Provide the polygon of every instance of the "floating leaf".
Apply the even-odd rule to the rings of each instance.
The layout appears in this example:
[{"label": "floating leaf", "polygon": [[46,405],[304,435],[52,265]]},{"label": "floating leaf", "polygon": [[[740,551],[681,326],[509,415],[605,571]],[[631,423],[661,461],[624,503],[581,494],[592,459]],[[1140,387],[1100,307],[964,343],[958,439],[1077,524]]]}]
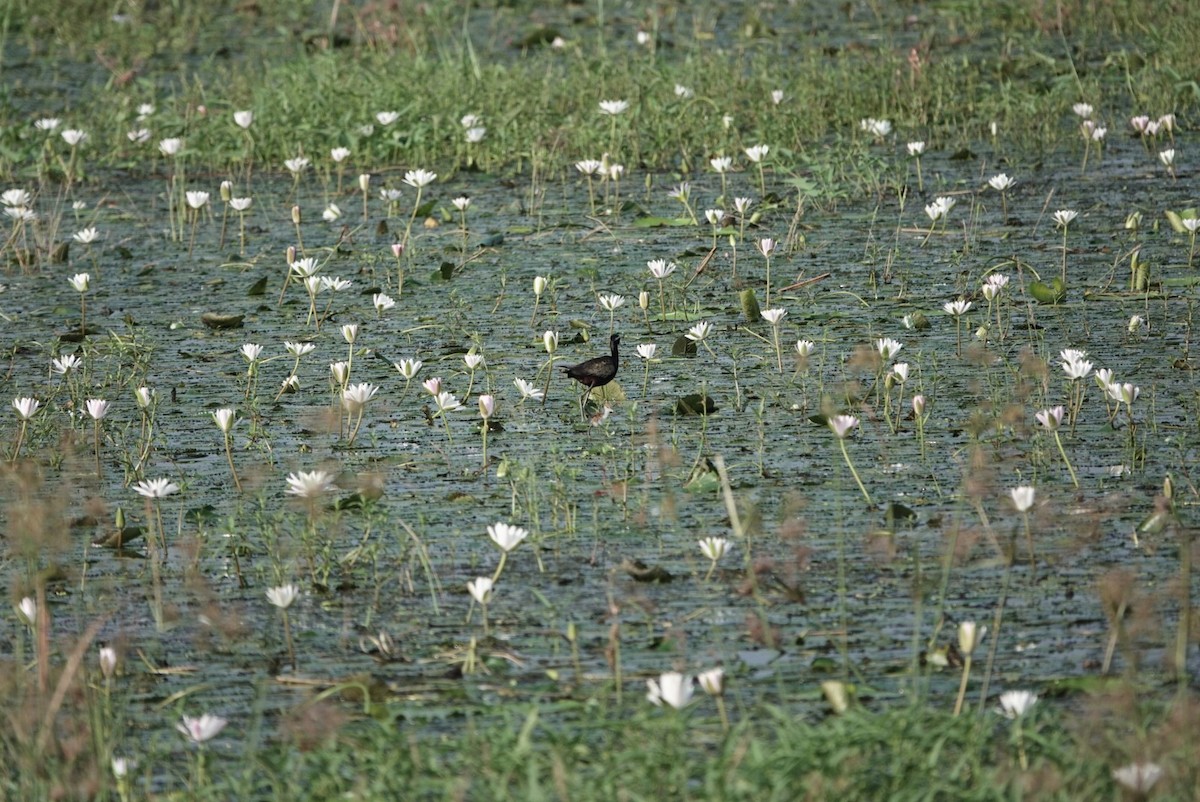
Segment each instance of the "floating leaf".
[{"label": "floating leaf", "polygon": [[891,525],[898,521],[902,521],[911,522],[917,520],[917,514],[909,507],[903,504],[896,502],[892,502],[887,505],[885,512],[885,520]]},{"label": "floating leaf", "polygon": [[92,541],[92,545],[103,548],[121,549],[126,545],[141,538],[146,530],[140,526],[126,526],[119,529],[104,533]]},{"label": "floating leaf", "polygon": [[514,48],[525,49],[538,46],[544,46],[550,44],[561,36],[557,29],[549,27],[538,27],[523,36],[516,39],[513,43]]},{"label": "floating leaf", "polygon": [[1056,305],[1063,302],[1066,298],[1065,286],[1060,278],[1055,278],[1050,282],[1032,281],[1029,286],[1029,292],[1039,303]]},{"label": "floating leaf", "polygon": [[651,216],[637,218],[633,223],[634,228],[682,227],[689,227],[693,225],[692,221],[688,218],[668,218]]},{"label": "floating leaf", "polygon": [[713,492],[720,488],[720,479],[717,473],[706,465],[697,466],[684,486],[685,490],[692,493],[703,494]]},{"label": "floating leaf", "polygon": [[621,569],[638,582],[648,582],[663,583],[670,582],[675,578],[670,572],[660,566],[650,566],[637,559],[624,558],[621,563]]},{"label": "floating leaf", "polygon": [[715,402],[705,394],[690,394],[678,399],[673,410],[676,415],[709,415],[718,411]]},{"label": "floating leaf", "polygon": [[204,326],[213,329],[233,329],[242,327],[245,315],[243,314],[234,315],[211,312],[206,312],[201,315],[201,321]]},{"label": "floating leaf", "polygon": [[923,312],[918,311],[913,313],[912,313],[909,319],[912,329],[920,331],[929,329],[931,324],[928,318]]},{"label": "floating leaf", "polygon": [[697,352],[697,346],[695,342],[683,336],[679,336],[674,342],[672,346],[672,356],[694,356]]}]

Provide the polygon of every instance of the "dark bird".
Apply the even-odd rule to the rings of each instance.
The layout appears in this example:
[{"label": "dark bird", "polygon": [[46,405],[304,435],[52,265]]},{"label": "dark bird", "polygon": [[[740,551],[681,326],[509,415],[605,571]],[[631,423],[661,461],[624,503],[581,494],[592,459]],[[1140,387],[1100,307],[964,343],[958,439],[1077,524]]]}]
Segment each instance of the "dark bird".
[{"label": "dark bird", "polygon": [[592,390],[610,383],[616,376],[619,366],[619,359],[618,348],[621,337],[615,333],[610,336],[611,355],[593,358],[572,366],[563,366],[567,376],[583,384],[587,389],[582,397],[580,402],[581,414],[584,414],[585,405]]}]

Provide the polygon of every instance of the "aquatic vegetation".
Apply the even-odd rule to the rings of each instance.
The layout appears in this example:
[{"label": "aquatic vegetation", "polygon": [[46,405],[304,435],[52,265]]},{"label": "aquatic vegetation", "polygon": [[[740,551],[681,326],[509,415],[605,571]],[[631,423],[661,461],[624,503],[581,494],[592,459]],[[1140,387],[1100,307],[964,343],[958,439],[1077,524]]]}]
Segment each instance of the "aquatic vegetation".
[{"label": "aquatic vegetation", "polygon": [[[326,30],[272,1],[256,6],[267,60],[248,71],[240,46],[167,76],[139,53],[158,16],[56,21],[62,84],[106,66],[87,94],[36,95],[46,23],[19,5],[5,41],[18,47],[13,100],[0,110],[5,322],[12,401],[1,512],[13,608],[3,788],[12,797],[186,795],[193,799],[267,798],[299,783],[302,798],[440,796],[782,798],[799,786],[858,798],[1055,793],[1066,799],[1188,791],[1194,642],[1190,527],[1196,400],[1192,350],[1196,216],[1188,190],[1195,46],[1165,28],[1151,53],[1104,3],[1068,30],[960,7],[936,11],[958,38],[930,50],[884,19],[836,23],[839,39],[817,46],[790,5],[659,10],[635,22],[545,8],[534,32],[518,7],[425,8],[402,26],[368,5]],[[611,344],[579,401],[554,375],[564,358],[593,356],[607,319]],[[162,51],[201,49],[211,36],[186,0]],[[617,368],[616,332],[640,325],[641,395]],[[1041,47],[1051,29],[1086,71]]]}]

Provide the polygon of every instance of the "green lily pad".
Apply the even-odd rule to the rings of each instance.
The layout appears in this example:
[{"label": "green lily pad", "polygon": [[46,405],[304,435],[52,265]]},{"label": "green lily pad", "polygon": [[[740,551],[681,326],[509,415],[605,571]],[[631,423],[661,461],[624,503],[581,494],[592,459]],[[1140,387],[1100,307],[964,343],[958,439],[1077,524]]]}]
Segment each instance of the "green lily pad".
[{"label": "green lily pad", "polygon": [[1056,305],[1062,303],[1066,298],[1066,290],[1061,278],[1055,278],[1050,282],[1032,281],[1029,286],[1029,292],[1038,303]]}]

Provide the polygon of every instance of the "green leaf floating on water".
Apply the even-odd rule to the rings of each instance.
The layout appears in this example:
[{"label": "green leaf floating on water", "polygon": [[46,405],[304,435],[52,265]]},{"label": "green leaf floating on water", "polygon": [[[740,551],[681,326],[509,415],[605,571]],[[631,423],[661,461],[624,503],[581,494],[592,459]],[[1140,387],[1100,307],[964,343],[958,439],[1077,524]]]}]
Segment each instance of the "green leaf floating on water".
[{"label": "green leaf floating on water", "polygon": [[712,398],[704,394],[688,394],[678,399],[674,407],[674,415],[708,415],[717,412],[717,407]]},{"label": "green leaf floating on water", "polygon": [[1055,278],[1048,283],[1037,281],[1030,282],[1029,291],[1035,300],[1042,304],[1060,304],[1066,299],[1066,290],[1061,278]]},{"label": "green leaf floating on water", "polygon": [[634,228],[684,227],[689,227],[694,225],[692,221],[688,218],[668,218],[653,216],[645,216],[635,220],[633,224]]}]

